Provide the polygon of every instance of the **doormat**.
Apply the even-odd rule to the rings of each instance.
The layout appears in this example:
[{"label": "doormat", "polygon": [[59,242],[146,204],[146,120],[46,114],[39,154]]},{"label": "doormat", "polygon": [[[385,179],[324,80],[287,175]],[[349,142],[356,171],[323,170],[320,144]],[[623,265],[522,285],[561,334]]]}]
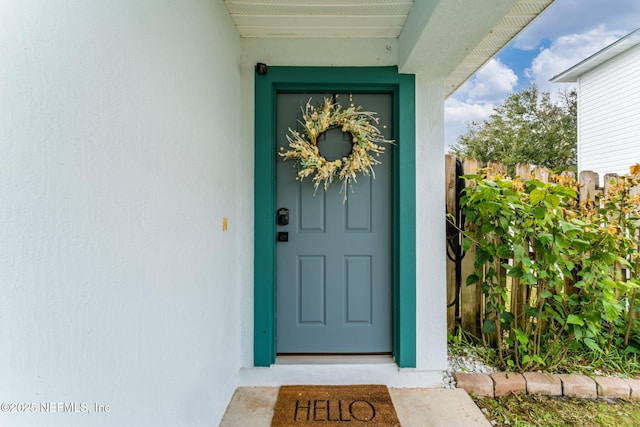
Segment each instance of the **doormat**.
[{"label": "doormat", "polygon": [[383,385],[322,386],[295,385],[297,386],[281,386],[279,392],[271,425],[272,427],[311,426],[317,427],[347,425],[353,427],[361,426],[374,427],[401,427],[387,388]]}]

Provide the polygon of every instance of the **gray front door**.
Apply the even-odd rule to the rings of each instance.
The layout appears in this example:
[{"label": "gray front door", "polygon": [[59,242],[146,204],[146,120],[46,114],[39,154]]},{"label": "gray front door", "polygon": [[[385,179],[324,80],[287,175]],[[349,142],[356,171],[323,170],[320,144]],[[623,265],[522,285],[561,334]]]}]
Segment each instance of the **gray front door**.
[{"label": "gray front door", "polygon": [[[348,190],[346,203],[341,192],[341,182],[336,180],[326,193],[322,186],[315,190],[310,176],[301,182],[296,180],[297,168],[293,160],[277,159],[277,207],[289,210],[289,225],[277,225],[277,231],[288,233],[288,241],[277,242],[277,326],[276,347],[277,353],[390,353],[392,348],[392,190],[393,146],[388,144],[386,150],[379,158],[383,163],[374,167],[375,177],[358,176],[356,183]],[[318,105],[328,93],[278,93],[277,98],[276,131],[277,149],[288,149],[287,135],[289,128],[302,130],[298,122],[302,116],[301,108],[311,98],[313,104]],[[388,140],[392,135],[392,94],[347,94],[338,95],[337,101],[346,106],[351,103],[362,106],[363,110],[376,112],[380,120],[378,127]],[[323,155],[329,159],[347,156],[351,148],[351,137],[338,129],[330,129],[318,144]]]}]

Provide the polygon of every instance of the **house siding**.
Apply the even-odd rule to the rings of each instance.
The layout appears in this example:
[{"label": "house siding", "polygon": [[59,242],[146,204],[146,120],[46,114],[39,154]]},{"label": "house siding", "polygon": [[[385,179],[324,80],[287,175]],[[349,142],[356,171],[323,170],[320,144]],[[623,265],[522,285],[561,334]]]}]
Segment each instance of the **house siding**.
[{"label": "house siding", "polygon": [[[25,1],[0,3],[0,265],[0,402],[59,403],[57,413],[6,413],[0,414],[0,426],[217,426],[236,385],[241,356],[239,311],[241,294],[238,283],[251,274],[242,262],[251,256],[251,190],[252,140],[240,138],[240,40],[222,1],[205,0],[173,1],[116,0],[95,2]],[[79,411],[83,402],[92,413],[69,412],[72,402]],[[94,404],[109,405],[109,412],[93,413]],[[223,217],[228,218],[228,230],[222,231]]]},{"label": "house siding", "polygon": [[637,45],[579,77],[578,120],[578,170],[591,170],[599,173],[601,180],[605,173],[613,173],[624,174],[629,172],[629,166],[640,162],[640,72],[640,45]]}]

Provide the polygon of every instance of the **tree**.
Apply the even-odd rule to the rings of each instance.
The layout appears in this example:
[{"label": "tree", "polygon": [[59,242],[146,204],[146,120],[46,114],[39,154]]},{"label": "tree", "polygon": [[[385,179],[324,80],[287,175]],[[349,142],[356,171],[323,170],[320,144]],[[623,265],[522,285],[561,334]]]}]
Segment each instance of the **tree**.
[{"label": "tree", "polygon": [[520,92],[516,92],[508,96],[502,104],[494,108],[494,113],[485,121],[471,123],[467,125],[467,133],[459,137],[457,143],[450,151],[459,157],[475,158],[485,163],[489,161],[498,161],[506,165],[508,172],[512,174],[517,163],[528,163],[549,168],[555,172],[576,169],[577,139],[577,95],[575,90],[559,92],[559,103],[554,103],[549,92],[540,92],[534,84]]}]

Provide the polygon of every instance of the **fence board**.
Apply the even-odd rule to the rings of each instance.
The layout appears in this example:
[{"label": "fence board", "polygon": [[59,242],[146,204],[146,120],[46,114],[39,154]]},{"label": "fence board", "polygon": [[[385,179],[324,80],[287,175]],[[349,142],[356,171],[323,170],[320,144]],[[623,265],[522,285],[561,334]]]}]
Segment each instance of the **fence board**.
[{"label": "fence board", "polygon": [[599,182],[599,177],[596,172],[588,171],[583,171],[579,173],[579,183],[580,187],[579,192],[579,197],[580,201],[595,200],[596,196],[598,192],[596,188]]},{"label": "fence board", "polygon": [[534,167],[533,171],[532,172],[532,177],[544,183],[548,183],[550,178],[552,174],[552,171],[546,168],[542,167]]},{"label": "fence board", "polygon": [[[446,264],[447,284],[447,315],[448,333],[455,333],[457,306],[457,300],[459,297],[459,292],[457,284],[456,269],[456,263],[451,257],[452,253],[449,247],[449,242],[445,241],[445,249],[447,252]],[[448,214],[457,214],[456,209],[456,179],[456,157],[453,155],[445,155],[445,188],[447,200],[446,201],[446,210]],[[448,225],[447,230],[452,229]],[[447,237],[450,238],[448,230]]]},{"label": "fence board", "polygon": [[519,177],[522,181],[529,180],[531,177],[531,165],[527,163],[518,163],[515,167],[515,176]]},{"label": "fence board", "polygon": [[613,173],[609,173],[604,175],[604,180],[603,185],[604,183],[603,190],[604,194],[608,194],[607,193],[611,185],[617,183],[619,176],[618,174]]},{"label": "fence board", "polygon": [[[460,293],[460,320],[462,329],[475,335],[480,337],[481,329],[480,327],[481,323],[482,297],[481,285],[477,284],[466,287],[466,277],[475,270],[474,265],[476,251],[473,245],[466,253],[462,261],[462,287]],[[474,159],[465,159],[464,164],[464,174],[476,174],[478,169],[482,167],[482,163]]]},{"label": "fence board", "polygon": [[489,177],[497,175],[506,176],[507,174],[507,167],[501,163],[499,162],[493,161],[489,161],[487,164],[488,173],[487,174]]}]

